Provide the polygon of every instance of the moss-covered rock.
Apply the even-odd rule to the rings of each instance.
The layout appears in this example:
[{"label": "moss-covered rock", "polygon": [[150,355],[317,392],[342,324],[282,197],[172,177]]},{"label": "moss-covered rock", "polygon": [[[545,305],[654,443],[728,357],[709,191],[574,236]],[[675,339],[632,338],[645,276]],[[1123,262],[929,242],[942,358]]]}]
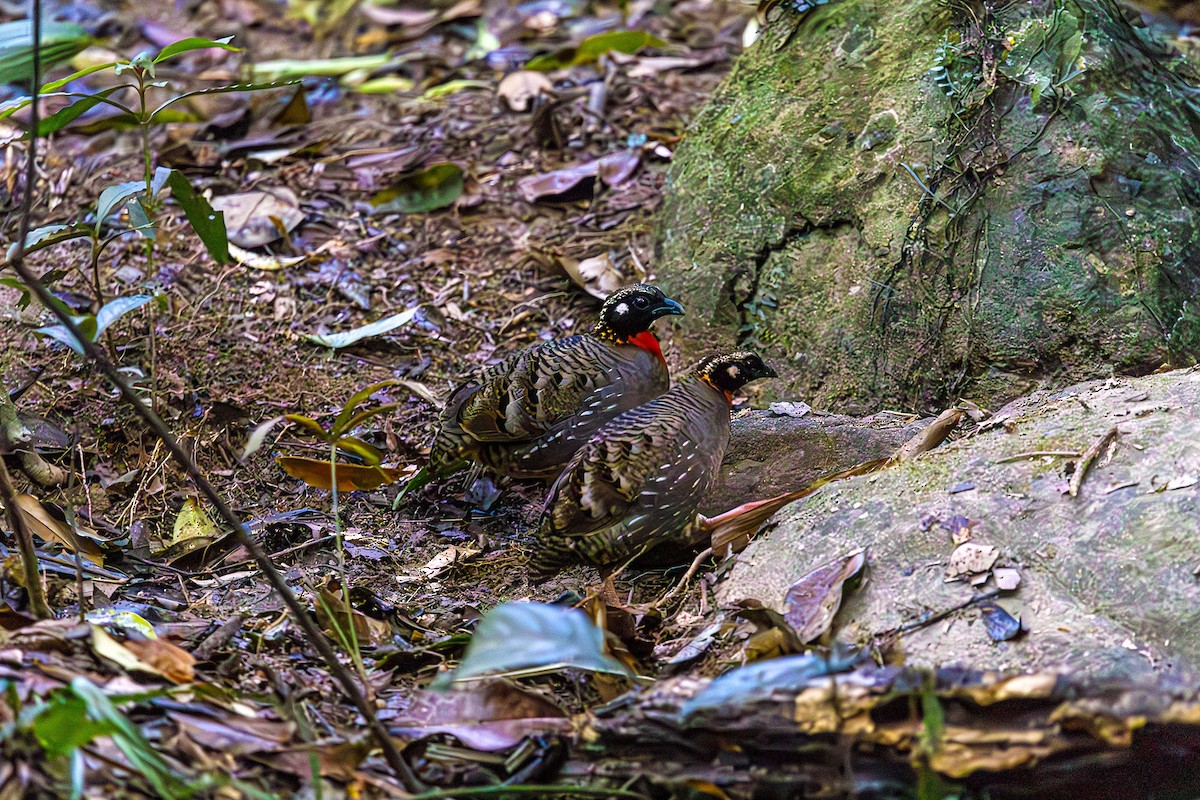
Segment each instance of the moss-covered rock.
[{"label": "moss-covered rock", "polygon": [[[1109,676],[1151,671],[1200,675],[1200,482],[1200,371],[1192,370],[1135,378],[1097,381],[1054,392],[1044,389],[999,411],[991,430],[936,449],[911,462],[829,485],[778,514],[776,527],[749,547],[718,592],[723,604],[753,598],[782,610],[788,586],[816,567],[862,546],[869,560],[862,586],[848,593],[833,632],[844,641],[891,647],[890,657],[921,666],[954,664],[987,669],[1050,669]],[[959,607],[995,586],[945,581],[955,535],[969,527],[971,543],[998,548],[998,565],[1019,570],[1020,587],[996,601],[1028,626],[1030,632],[1014,641],[992,642],[980,621],[978,608],[966,608],[922,627],[921,620]],[[1073,498],[1067,491],[1078,462],[1062,453],[1083,453],[1115,427],[1120,437],[1099,452]]]},{"label": "moss-covered rock", "polygon": [[993,404],[1036,386],[1116,373],[1142,374],[1166,362],[1188,366],[1200,355],[1200,135],[1193,71],[1107,0],[1035,0],[990,10],[971,2],[839,0],[775,22],[739,62],[677,153],[661,218],[659,279],[692,309],[678,338],[687,356],[700,355],[719,341],[757,346],[785,377],[768,390],[805,396],[821,407],[862,410],[889,403],[926,410],[958,395]]}]

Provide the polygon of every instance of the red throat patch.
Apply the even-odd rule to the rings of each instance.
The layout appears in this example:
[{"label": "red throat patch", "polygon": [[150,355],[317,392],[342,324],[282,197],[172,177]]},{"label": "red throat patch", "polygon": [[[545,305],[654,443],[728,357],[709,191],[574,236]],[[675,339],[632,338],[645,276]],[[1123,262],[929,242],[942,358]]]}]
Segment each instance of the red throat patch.
[{"label": "red throat patch", "polygon": [[648,331],[644,331],[628,338],[627,342],[644,350],[654,355],[665,364],[665,357],[663,356],[659,342],[652,332]]}]

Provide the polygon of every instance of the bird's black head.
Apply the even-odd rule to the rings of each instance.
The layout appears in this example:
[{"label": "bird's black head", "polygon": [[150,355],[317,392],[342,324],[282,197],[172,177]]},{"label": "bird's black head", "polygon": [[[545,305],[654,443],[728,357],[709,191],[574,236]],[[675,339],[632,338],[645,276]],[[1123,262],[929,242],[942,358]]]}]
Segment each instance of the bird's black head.
[{"label": "bird's black head", "polygon": [[600,319],[592,332],[603,337],[624,341],[647,331],[657,318],[668,315],[682,315],[684,311],[682,306],[674,300],[666,297],[662,290],[655,286],[644,284],[634,284],[617,289],[605,301],[600,312]]},{"label": "bird's black head", "polygon": [[759,378],[777,377],[776,371],[764,363],[760,356],[750,351],[735,351],[706,357],[697,366],[695,372],[700,378],[721,391],[728,393],[736,392],[749,382]]}]

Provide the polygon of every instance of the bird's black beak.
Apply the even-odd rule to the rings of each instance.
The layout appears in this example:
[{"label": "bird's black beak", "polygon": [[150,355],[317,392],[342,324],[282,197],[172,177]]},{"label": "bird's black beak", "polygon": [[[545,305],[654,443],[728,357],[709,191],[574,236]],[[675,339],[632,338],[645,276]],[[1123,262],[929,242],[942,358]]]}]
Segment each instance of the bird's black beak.
[{"label": "bird's black beak", "polygon": [[655,318],[670,315],[684,315],[685,313],[683,306],[675,300],[668,298],[664,298],[659,306],[655,310]]},{"label": "bird's black beak", "polygon": [[764,363],[761,371],[758,377],[769,378],[773,378],[778,377],[778,373],[774,369],[768,365]]}]

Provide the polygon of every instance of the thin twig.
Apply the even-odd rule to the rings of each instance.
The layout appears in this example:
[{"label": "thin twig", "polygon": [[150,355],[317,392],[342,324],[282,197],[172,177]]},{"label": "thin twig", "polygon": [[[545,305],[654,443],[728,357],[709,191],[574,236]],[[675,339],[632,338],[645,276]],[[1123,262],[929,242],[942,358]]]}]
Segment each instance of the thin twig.
[{"label": "thin twig", "polygon": [[1046,450],[1042,451],[1029,451],[1016,454],[996,460],[994,464],[1001,464],[1034,458],[1045,457],[1055,457],[1076,458],[1080,458],[1080,453],[1076,451],[1067,451]]},{"label": "thin twig", "polygon": [[1070,479],[1068,488],[1070,497],[1076,497],[1089,470],[1096,457],[1118,437],[1119,433],[1117,427],[1113,426],[1107,431],[1086,450],[1080,458],[1075,470]]},{"label": "thin twig", "polygon": [[650,605],[650,609],[656,609],[662,607],[671,600],[682,590],[696,573],[705,560],[713,555],[713,548],[709,547],[699,553],[695,558],[690,566],[676,586],[666,594]]},{"label": "thin twig", "polygon": [[91,360],[117,389],[125,400],[160,439],[178,465],[183,469],[252,556],[302,631],[306,640],[320,655],[348,698],[352,701],[375,737],[387,762],[407,790],[417,792],[426,788],[412,771],[352,675],[340,662],[335,651],[257,542],[192,459],[182,448],[160,417],[147,407],[102,351],[63,310],[23,259],[32,206],[32,195],[36,182],[37,105],[40,82],[39,60],[41,0],[32,0],[34,71],[32,90],[33,112],[27,168],[27,180],[21,208],[20,234],[9,264],[24,283],[82,345],[87,359]]},{"label": "thin twig", "polygon": [[0,497],[3,501],[19,549],[24,577],[24,584],[28,594],[30,610],[39,619],[52,619],[54,615],[47,603],[42,586],[38,557],[32,535],[17,501],[17,494],[14,488],[2,455],[0,455]]}]

